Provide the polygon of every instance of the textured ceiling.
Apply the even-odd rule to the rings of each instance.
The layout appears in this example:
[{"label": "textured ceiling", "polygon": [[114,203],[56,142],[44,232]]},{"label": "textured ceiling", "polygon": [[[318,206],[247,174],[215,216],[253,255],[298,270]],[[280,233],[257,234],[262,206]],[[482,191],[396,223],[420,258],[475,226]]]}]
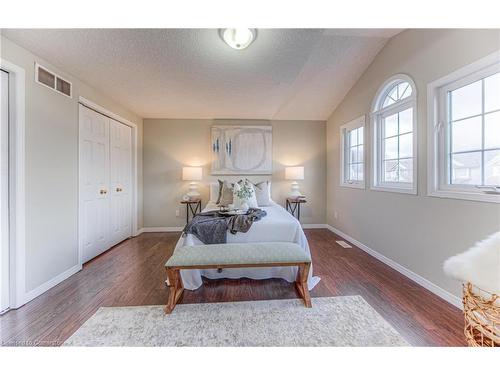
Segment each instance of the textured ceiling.
[{"label": "textured ceiling", "polygon": [[68,29],[62,30],[2,29],[4,36],[110,96],[116,101],[144,118],[227,118],[325,120],[357,80],[389,38],[401,30],[369,29],[259,29],[256,41],[246,50],[233,50],[220,40],[216,29]]}]

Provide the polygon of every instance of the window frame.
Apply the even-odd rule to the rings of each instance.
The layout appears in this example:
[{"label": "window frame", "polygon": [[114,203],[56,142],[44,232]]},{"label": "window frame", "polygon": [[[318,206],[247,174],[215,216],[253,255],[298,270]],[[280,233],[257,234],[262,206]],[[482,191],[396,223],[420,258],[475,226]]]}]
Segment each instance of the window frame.
[{"label": "window frame", "polygon": [[[417,91],[416,86],[412,78],[405,74],[398,74],[391,77],[382,84],[376,94],[372,104],[370,117],[371,121],[371,139],[372,153],[371,168],[370,189],[372,190],[392,192],[417,195],[418,181],[418,134],[417,111]],[[383,119],[389,116],[403,111],[412,108],[412,154],[413,174],[411,183],[399,182],[385,182],[382,178],[384,160],[382,155],[383,129],[382,123]],[[382,105],[387,95],[394,87],[403,82],[407,82],[410,86],[412,90],[411,95],[387,106],[382,109]]]},{"label": "window frame", "polygon": [[[500,50],[428,84],[427,89],[427,99],[428,123],[427,127],[428,138],[427,142],[428,174],[427,179],[428,183],[426,195],[434,197],[459,199],[486,202],[500,203],[500,195],[489,194],[473,185],[461,184],[450,184],[448,181],[450,174],[448,161],[449,153],[448,131],[447,127],[448,119],[448,92],[485,78],[500,71]],[[484,111],[479,115],[484,117]]]},{"label": "window frame", "polygon": [[[366,189],[366,164],[367,146],[366,115],[361,116],[348,122],[340,127],[340,186],[343,187],[362,189]],[[349,155],[348,157],[349,147],[346,147],[348,139],[347,132],[351,131],[358,128],[363,128],[363,134],[363,180],[346,180],[346,172],[349,165]]]}]

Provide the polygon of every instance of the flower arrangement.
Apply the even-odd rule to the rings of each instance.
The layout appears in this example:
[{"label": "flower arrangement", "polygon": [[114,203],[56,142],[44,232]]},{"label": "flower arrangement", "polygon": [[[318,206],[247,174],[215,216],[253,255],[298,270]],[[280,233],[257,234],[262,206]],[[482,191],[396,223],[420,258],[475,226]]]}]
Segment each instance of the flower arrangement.
[{"label": "flower arrangement", "polygon": [[240,186],[240,188],[236,191],[236,195],[239,199],[243,200],[247,200],[252,197],[253,193],[253,189],[246,183]]}]

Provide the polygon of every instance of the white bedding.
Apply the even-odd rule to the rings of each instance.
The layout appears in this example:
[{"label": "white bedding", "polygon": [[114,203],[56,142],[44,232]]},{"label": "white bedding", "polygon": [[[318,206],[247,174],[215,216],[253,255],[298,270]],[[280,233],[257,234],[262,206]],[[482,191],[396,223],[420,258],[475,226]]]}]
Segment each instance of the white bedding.
[{"label": "white bedding", "polygon": [[[234,235],[228,232],[227,237],[227,243],[248,242],[293,242],[298,244],[302,247],[304,251],[310,254],[309,246],[305,235],[299,222],[282,207],[272,201],[271,206],[262,207],[268,214],[259,221],[255,222],[247,233],[238,233]],[[194,290],[198,288],[202,285],[202,276],[213,279],[224,278],[241,278],[245,277],[255,279],[281,278],[291,282],[295,281],[297,276],[297,267],[271,267],[269,268],[252,268],[224,269],[219,273],[215,270],[181,270],[181,276],[185,288],[189,290]],[[189,234],[179,239],[176,248],[185,246],[199,245],[203,243],[193,235]],[[309,291],[320,281],[319,277],[312,276],[313,268],[311,267],[308,280]],[[215,210],[219,208],[213,202],[209,202],[203,211]]]}]

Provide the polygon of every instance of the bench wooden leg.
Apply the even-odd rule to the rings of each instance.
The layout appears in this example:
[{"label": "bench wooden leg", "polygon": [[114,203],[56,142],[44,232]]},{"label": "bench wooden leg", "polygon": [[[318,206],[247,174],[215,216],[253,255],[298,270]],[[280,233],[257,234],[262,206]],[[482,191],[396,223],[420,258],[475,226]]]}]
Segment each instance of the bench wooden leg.
[{"label": "bench wooden leg", "polygon": [[305,307],[311,308],[312,306],[311,300],[309,292],[307,283],[310,266],[310,263],[306,263],[308,264],[300,265],[299,269],[296,283],[295,284],[299,294],[304,301]]},{"label": "bench wooden leg", "polygon": [[180,278],[180,273],[179,269],[171,269],[167,268],[167,273],[169,284],[170,289],[167,304],[165,308],[165,314],[170,314],[175,307],[182,294],[184,290],[181,277]]}]

